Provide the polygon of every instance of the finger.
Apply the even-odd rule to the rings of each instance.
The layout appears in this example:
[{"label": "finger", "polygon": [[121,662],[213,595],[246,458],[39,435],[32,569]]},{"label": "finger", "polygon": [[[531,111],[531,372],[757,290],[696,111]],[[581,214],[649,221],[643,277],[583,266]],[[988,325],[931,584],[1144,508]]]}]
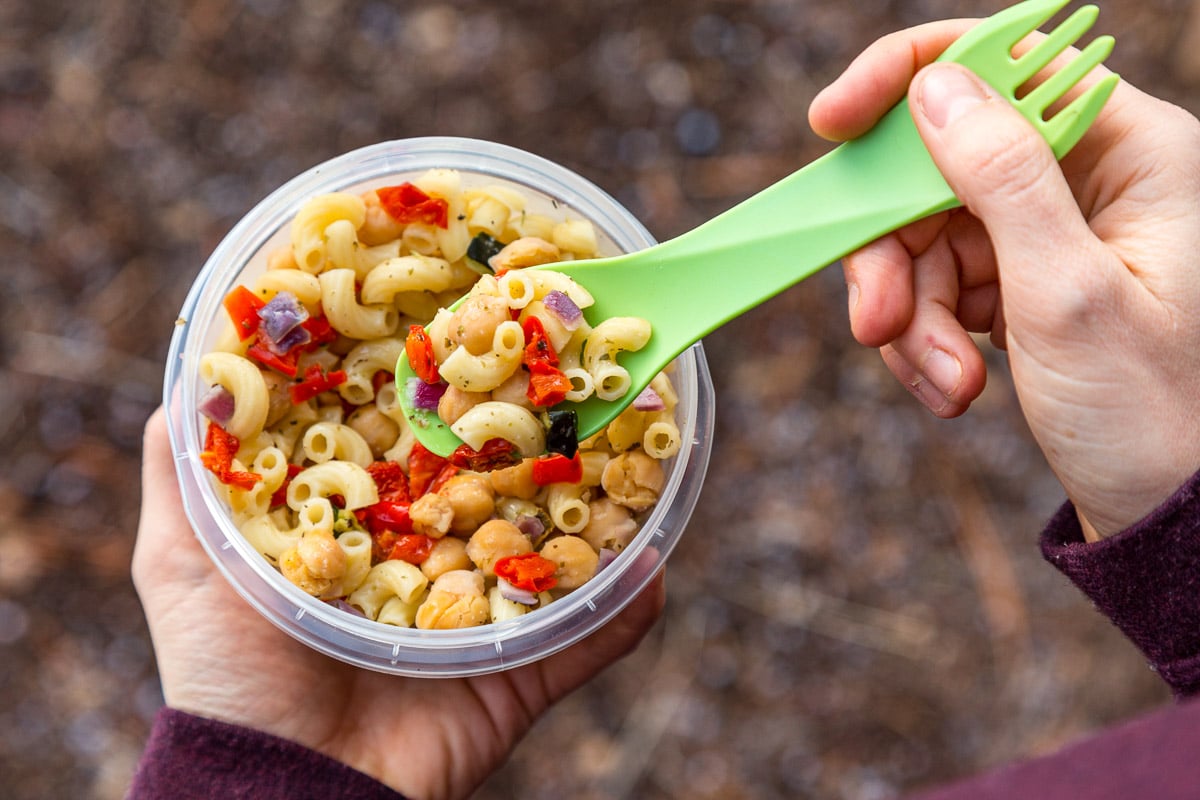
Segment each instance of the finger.
[{"label": "finger", "polygon": [[960,35],[979,21],[975,20],[953,20],[929,23],[883,37],[864,50],[835,81],[819,93],[810,106],[809,123],[816,134],[833,141],[842,141],[860,136],[868,130],[892,107],[903,98],[910,82],[920,69],[934,60]]},{"label": "finger", "polygon": [[978,333],[988,333],[992,331],[996,321],[996,313],[998,308],[999,284],[994,282],[982,286],[962,289],[958,300],[957,315],[959,322],[966,331]]},{"label": "finger", "polygon": [[1047,143],[1011,105],[966,69],[956,64],[935,64],[921,71],[910,90],[914,120],[934,160],[957,195],[986,228],[1001,269],[1005,294],[1013,300],[1008,310],[1019,309],[1034,322],[1046,310],[1048,299],[1079,287],[1078,281],[1096,279],[1096,262],[1108,260],[1081,214]]},{"label": "finger", "polygon": [[959,296],[958,269],[947,238],[942,236],[914,260],[914,293],[915,309],[910,326],[888,346],[900,361],[893,359],[889,366],[902,371],[896,376],[937,416],[947,418],[960,415],[981,392],[986,380],[986,369],[977,347],[958,319],[957,312]]},{"label": "finger", "polygon": [[944,229],[958,272],[957,318],[966,331],[981,333],[994,332],[999,312],[999,283],[994,251],[986,230],[977,219],[964,210],[953,211]]},{"label": "finger", "polygon": [[852,333],[859,342],[869,347],[879,347],[900,335],[910,324],[914,308],[912,264],[912,254],[922,252],[938,236],[947,219],[944,213],[919,221],[867,245],[843,259],[843,270],[847,285],[849,313]]},{"label": "finger", "polygon": [[872,243],[845,257],[842,262],[847,288],[848,311],[852,334],[858,342],[869,347],[879,347],[900,335],[912,320],[913,308],[911,257],[896,236],[890,235]]},{"label": "finger", "polygon": [[160,406],[148,420],[143,437],[142,494],[140,517],[132,564],[132,576],[140,593],[150,585],[176,579],[203,578],[209,571],[207,559],[194,536],[184,511],[167,430],[165,411]]},{"label": "finger", "polygon": [[157,558],[159,550],[158,538],[152,532],[158,528],[152,521],[162,515],[151,509],[165,500],[169,502],[179,500],[177,487],[165,487],[170,497],[164,498],[156,489],[156,482],[151,476],[160,474],[164,466],[169,466],[169,447],[164,409],[160,406],[148,419],[143,432],[142,468],[141,473],[141,511],[131,570],[135,585],[141,587],[150,572],[149,567]]}]

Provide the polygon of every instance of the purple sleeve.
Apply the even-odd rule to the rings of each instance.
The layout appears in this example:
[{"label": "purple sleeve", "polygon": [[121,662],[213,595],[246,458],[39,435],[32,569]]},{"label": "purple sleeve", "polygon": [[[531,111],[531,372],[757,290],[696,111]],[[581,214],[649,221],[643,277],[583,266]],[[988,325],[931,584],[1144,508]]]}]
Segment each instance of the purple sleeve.
[{"label": "purple sleeve", "polygon": [[1146,656],[1152,669],[1156,670],[1179,697],[1193,696],[1200,688],[1200,473],[1196,474],[1149,516],[1119,534],[1097,543],[1085,543],[1073,506],[1064,504],[1042,534],[1043,555],[1069,578]]},{"label": "purple sleeve", "polygon": [[256,800],[286,800],[299,797],[319,797],[325,800],[406,800],[401,795],[363,773],[294,742],[257,731],[193,715],[165,707],[157,715],[133,780],[129,800],[207,800],[211,798],[252,798]]}]

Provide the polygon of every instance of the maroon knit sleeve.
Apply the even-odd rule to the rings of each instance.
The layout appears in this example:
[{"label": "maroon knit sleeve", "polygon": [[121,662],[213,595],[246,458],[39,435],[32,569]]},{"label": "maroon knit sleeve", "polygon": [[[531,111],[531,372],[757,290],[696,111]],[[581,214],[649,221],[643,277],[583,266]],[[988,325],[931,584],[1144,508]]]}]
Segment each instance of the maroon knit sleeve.
[{"label": "maroon knit sleeve", "polygon": [[285,800],[302,797],[319,797],[325,800],[406,800],[401,795],[363,773],[288,739],[163,707],[156,718],[133,780],[128,800],[208,800],[212,798],[251,798],[255,800]]},{"label": "maroon knit sleeve", "polygon": [[1200,689],[1200,473],[1196,474],[1150,515],[1123,532],[1096,543],[1086,543],[1072,504],[1064,505],[1045,528],[1040,542],[1046,559],[1065,574],[1147,657],[1151,665],[1180,697],[1195,695]]}]

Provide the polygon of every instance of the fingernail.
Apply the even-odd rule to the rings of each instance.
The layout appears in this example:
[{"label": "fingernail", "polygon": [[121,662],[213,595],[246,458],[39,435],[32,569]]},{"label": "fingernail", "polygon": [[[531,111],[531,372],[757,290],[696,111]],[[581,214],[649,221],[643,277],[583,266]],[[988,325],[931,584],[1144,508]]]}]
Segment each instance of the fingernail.
[{"label": "fingernail", "polygon": [[860,293],[856,284],[852,282],[847,284],[847,293],[848,307],[850,314],[853,314],[858,304]]},{"label": "fingernail", "polygon": [[958,387],[962,377],[962,367],[958,359],[948,352],[939,348],[931,348],[926,355],[920,367],[921,374],[940,392],[944,399],[949,399],[953,397]]},{"label": "fingernail", "polygon": [[909,386],[911,392],[930,410],[935,413],[941,412],[950,402],[941,391],[923,376],[918,375]]},{"label": "fingernail", "polygon": [[943,128],[959,118],[986,99],[986,95],[977,81],[956,67],[943,66],[931,69],[923,79],[919,96],[919,101],[925,115],[935,127]]}]

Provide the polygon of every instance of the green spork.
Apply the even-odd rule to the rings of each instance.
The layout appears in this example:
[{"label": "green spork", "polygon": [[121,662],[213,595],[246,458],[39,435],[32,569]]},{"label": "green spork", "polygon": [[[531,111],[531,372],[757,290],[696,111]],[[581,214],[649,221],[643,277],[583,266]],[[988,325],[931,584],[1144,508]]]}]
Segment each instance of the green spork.
[{"label": "green spork", "polygon": [[[914,221],[961,204],[939,172],[917,132],[906,99],[895,106],[866,134],[845,144],[690,232],[643,250],[613,257],[560,263],[531,269],[551,269],[567,274],[594,295],[595,303],[586,313],[594,322],[619,315],[649,319],[654,332],[644,349],[620,354],[620,364],[629,371],[633,384],[622,400],[563,403],[577,411],[579,439],[595,434],[620,413],[658,373],[680,353],[718,327],[873,240]],[[1018,99],[1017,90],[1090,29],[1099,14],[1095,5],[1084,6],[1019,57],[1011,55],[1016,44],[1067,5],[1070,0],[1027,0],[987,18],[953,43],[938,59],[964,64],[1010,101],[1043,135],[1059,159],[1068,152],[1091,126],[1119,80],[1115,73],[1105,77],[1045,121],[1046,110],[1108,56],[1115,41],[1109,36],[1099,37],[1034,89]],[[433,452],[447,456],[463,443],[433,412],[414,408],[405,382],[414,374],[403,356],[395,372],[401,401],[418,440]]]}]

